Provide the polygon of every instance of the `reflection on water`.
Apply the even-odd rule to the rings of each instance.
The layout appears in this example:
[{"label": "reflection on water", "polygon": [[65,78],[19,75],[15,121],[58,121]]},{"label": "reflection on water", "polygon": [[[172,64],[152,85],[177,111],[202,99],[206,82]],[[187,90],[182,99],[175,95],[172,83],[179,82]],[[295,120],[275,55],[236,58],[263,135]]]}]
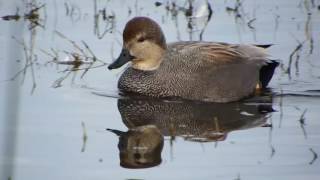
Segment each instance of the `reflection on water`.
[{"label": "reflection on water", "polygon": [[130,129],[140,126],[152,124],[159,128],[163,135],[168,136],[182,136],[189,140],[205,142],[210,141],[224,140],[228,132],[236,130],[250,128],[260,126],[265,124],[267,119],[267,114],[272,108],[272,103],[271,99],[263,104],[249,103],[239,102],[223,104],[215,103],[178,102],[163,101],[159,100],[137,99],[127,99],[118,99],[118,107],[124,124]]},{"label": "reflection on water", "polygon": [[43,10],[45,6],[45,4],[39,4],[35,1],[31,1],[30,3],[26,3],[26,11],[20,14],[19,12],[19,8],[17,6],[16,11],[16,13],[14,14],[7,15],[0,17],[2,20],[9,21],[17,21],[21,19],[22,19],[29,22],[28,26],[29,28],[29,30],[31,30],[37,27],[45,28],[45,26],[43,24],[44,20],[43,17],[44,17],[42,13],[44,12],[40,10]]},{"label": "reflection on water", "polygon": [[[212,0],[153,1],[107,0],[80,1],[74,0],[51,1],[36,0],[0,1],[0,168],[0,179],[76,179],[104,179],[112,174],[112,179],[278,179],[319,179],[319,131],[320,63],[319,59],[320,1],[306,0],[279,1],[243,0],[216,1]],[[272,99],[266,96],[240,103],[220,104],[208,104],[131,98],[115,99],[92,95],[91,91],[99,91],[103,94],[116,91],[116,84],[121,72],[108,72],[106,66],[122,48],[122,31],[126,22],[134,16],[149,16],[160,24],[169,42],[188,40],[218,41],[234,43],[275,44],[267,49],[274,58],[281,59],[281,68],[277,69],[270,86],[277,95]],[[145,168],[155,167],[141,170],[129,170],[126,168]],[[103,130],[107,127],[113,129],[111,133]],[[119,152],[121,164],[124,168],[119,167]],[[262,126],[271,128],[253,128]],[[119,149],[115,148],[119,140]],[[270,113],[273,108],[277,111]]]},{"label": "reflection on water", "polygon": [[[189,40],[193,40],[193,35],[198,32],[199,36],[198,40],[203,40],[203,35],[206,28],[208,24],[212,17],[213,12],[211,6],[211,2],[207,1],[199,1],[197,2],[191,0],[187,0],[183,5],[179,5],[179,2],[173,1],[169,2],[168,0],[164,6],[168,14],[170,14],[175,24],[175,26],[177,30],[177,39],[181,41],[180,33],[179,29],[178,14],[181,13],[184,15],[187,20],[187,27],[189,36]],[[164,3],[159,2],[155,2],[155,6],[160,6]],[[197,4],[196,8],[195,6],[196,2]]]},{"label": "reflection on water", "polygon": [[187,101],[171,101],[147,98],[145,97],[133,97],[118,99],[118,108],[123,122],[129,130],[124,132],[118,130],[108,129],[119,136],[120,166],[128,168],[140,168],[151,167],[157,165],[161,162],[161,152],[163,144],[163,140],[162,136],[169,136],[173,138],[179,135],[188,141],[201,142],[213,142],[226,140],[227,134],[232,131],[264,126],[269,118],[268,113],[273,111],[272,106],[272,95],[265,95],[247,100],[243,102],[236,102],[223,104],[219,103],[206,103]]},{"label": "reflection on water", "polygon": [[163,146],[163,137],[159,130],[156,126],[152,125],[142,125],[144,126],[139,126],[131,128],[126,132],[118,131],[120,130],[106,129],[112,132],[119,136],[119,141],[118,146],[119,150],[120,164],[122,167],[129,168],[146,168],[155,166],[161,164],[161,153]]}]

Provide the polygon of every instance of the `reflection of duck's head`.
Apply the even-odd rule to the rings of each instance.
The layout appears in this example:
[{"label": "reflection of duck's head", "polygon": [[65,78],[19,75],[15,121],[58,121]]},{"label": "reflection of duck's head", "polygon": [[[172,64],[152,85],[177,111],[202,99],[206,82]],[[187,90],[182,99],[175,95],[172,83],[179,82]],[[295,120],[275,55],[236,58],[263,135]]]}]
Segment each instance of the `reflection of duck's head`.
[{"label": "reflection of duck's head", "polygon": [[161,153],[163,146],[163,137],[157,127],[153,125],[147,125],[145,126],[141,126],[133,128],[126,132],[122,132],[117,130],[113,130],[109,129],[110,131],[115,133],[115,134],[119,135],[119,142],[118,146],[120,153],[120,166],[127,168],[146,168],[155,166],[161,164]]},{"label": "reflection of duck's head", "polygon": [[118,107],[124,123],[129,129],[144,125],[152,124],[158,127],[163,135],[168,136],[179,136],[183,137],[187,140],[194,141],[200,141],[204,142],[209,141],[221,141],[226,139],[228,132],[242,129],[246,129],[261,126],[265,124],[268,118],[268,112],[272,111],[272,96],[261,98],[262,102],[239,102],[223,104],[219,103],[203,103],[186,101],[180,102],[163,101],[154,99],[135,99],[131,98],[118,100]]}]

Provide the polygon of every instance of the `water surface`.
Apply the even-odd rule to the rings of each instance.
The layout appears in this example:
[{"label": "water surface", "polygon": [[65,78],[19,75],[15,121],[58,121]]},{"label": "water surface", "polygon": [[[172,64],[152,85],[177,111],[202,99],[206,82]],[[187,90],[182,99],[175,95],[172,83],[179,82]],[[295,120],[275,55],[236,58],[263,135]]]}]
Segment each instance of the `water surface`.
[{"label": "water surface", "polygon": [[[256,1],[252,0],[240,1],[209,1],[213,12],[210,21],[206,23],[209,14],[197,14],[197,8],[204,6],[202,1],[194,2],[192,16],[200,15],[191,22],[187,11],[189,7],[187,2],[177,0],[175,6],[169,1],[162,1],[155,6],[155,1],[111,1],[105,0],[80,2],[75,0],[61,1],[48,1],[42,0],[29,3],[17,1],[0,1],[0,47],[1,51],[0,60],[0,179],[134,179],[310,179],[319,179],[320,125],[319,117],[320,101],[320,40],[320,14],[318,1],[297,0],[289,1]],[[106,67],[120,52],[122,43],[121,33],[126,22],[134,16],[148,16],[160,23],[168,42],[190,40],[220,41],[233,43],[274,44],[268,51],[274,59],[279,59],[281,63],[270,85],[271,91],[262,96],[242,102],[227,104],[208,104],[179,101],[172,102],[139,98],[118,98],[116,85],[119,77],[124,69],[108,71]],[[120,166],[120,150],[118,144],[122,134],[122,142],[138,142],[144,144],[143,148],[137,149],[133,152],[128,151],[129,163],[135,160],[155,162],[137,169]],[[158,128],[164,141],[140,134],[130,133],[136,128],[151,124]],[[146,152],[148,146],[157,146],[155,154],[150,155]],[[105,130],[109,128],[118,134]]]}]

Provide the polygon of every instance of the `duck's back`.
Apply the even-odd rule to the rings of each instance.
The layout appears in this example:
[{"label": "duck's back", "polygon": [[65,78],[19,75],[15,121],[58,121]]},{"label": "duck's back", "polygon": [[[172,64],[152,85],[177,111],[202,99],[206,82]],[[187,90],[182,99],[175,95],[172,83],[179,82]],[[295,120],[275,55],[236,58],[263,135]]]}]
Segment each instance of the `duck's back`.
[{"label": "duck's back", "polygon": [[265,62],[266,58],[266,54],[258,48],[248,45],[232,45],[223,43],[203,42],[178,42],[169,44],[160,66],[157,70],[151,71],[144,71],[128,68],[121,77],[118,85],[119,89],[125,92],[133,92],[149,96],[160,97],[180,97],[186,99],[216,102],[224,102],[235,101],[250,95],[254,90],[256,85],[259,81],[259,72],[260,68]]}]

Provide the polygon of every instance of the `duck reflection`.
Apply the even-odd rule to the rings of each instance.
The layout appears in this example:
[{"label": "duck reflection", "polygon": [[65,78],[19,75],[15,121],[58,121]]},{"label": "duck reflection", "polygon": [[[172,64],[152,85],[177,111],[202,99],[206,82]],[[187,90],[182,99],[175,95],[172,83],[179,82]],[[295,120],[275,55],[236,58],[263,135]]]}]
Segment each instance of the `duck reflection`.
[{"label": "duck reflection", "polygon": [[126,98],[118,100],[118,108],[122,118],[123,123],[128,127],[129,131],[123,132],[116,130],[110,130],[119,136],[120,166],[128,168],[143,168],[156,166],[161,163],[161,153],[163,146],[163,136],[169,136],[173,137],[178,136],[182,137],[186,140],[200,142],[213,142],[225,140],[229,132],[237,130],[245,129],[262,126],[267,123],[268,116],[268,112],[273,111],[272,106],[272,96],[263,96],[243,102],[225,103],[205,103],[185,101],[172,101],[137,98]]},{"label": "duck reflection", "polygon": [[163,146],[163,137],[159,130],[156,126],[152,125],[147,125],[143,126],[140,126],[132,128],[126,132],[118,131],[120,130],[106,129],[118,135],[119,139],[118,147],[120,152],[120,166],[127,168],[146,168],[155,166],[161,164],[161,153]]},{"label": "duck reflection", "polygon": [[160,129],[161,133],[165,136],[182,136],[187,140],[207,142],[208,141],[215,141],[224,140],[228,132],[236,130],[245,129],[264,125],[268,117],[268,112],[272,111],[272,96],[265,96],[243,102],[225,103],[199,103],[187,101],[181,101],[177,102],[149,99],[118,99],[118,107],[124,124],[130,129],[140,126],[147,125],[154,125]]}]

